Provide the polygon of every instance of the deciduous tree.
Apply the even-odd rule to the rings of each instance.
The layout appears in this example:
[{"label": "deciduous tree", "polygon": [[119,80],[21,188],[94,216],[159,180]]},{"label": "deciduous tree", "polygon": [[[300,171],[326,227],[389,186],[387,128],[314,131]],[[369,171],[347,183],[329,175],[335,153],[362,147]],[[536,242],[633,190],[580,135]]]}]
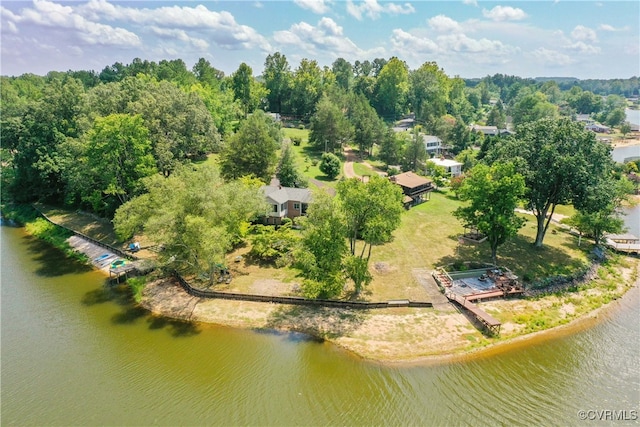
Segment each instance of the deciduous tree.
[{"label": "deciduous tree", "polygon": [[624,221],[620,209],[623,203],[633,191],[633,184],[625,178],[618,179],[612,174],[606,174],[588,187],[586,194],[576,206],[577,212],[569,219],[568,223],[576,228],[582,233],[592,236],[596,246],[600,244],[605,233],[621,233],[624,228]]},{"label": "deciduous tree", "polygon": [[405,112],[407,103],[407,96],[409,89],[409,77],[407,64],[395,57],[393,57],[384,66],[381,70],[377,78],[375,89],[375,106],[380,116],[388,120],[395,119]]},{"label": "deciduous tree", "polygon": [[[340,202],[340,207],[344,215],[347,236],[349,240],[351,257],[346,260],[346,274],[354,282],[356,293],[369,283],[372,278],[368,271],[368,264],[373,246],[382,244],[390,241],[394,230],[400,225],[401,215],[404,210],[402,203],[403,194],[399,186],[374,174],[366,184],[355,177],[338,183],[337,190],[337,197]],[[357,246],[358,238],[363,241],[362,249],[358,250]]]},{"label": "deciduous tree", "polygon": [[551,119],[543,119],[521,126],[515,138],[502,139],[488,152],[485,160],[490,164],[494,161],[514,161],[518,171],[524,176],[527,190],[525,196],[528,208],[532,210],[537,220],[537,228],[535,246],[541,247],[552,216],[557,205],[570,203],[579,204],[582,198],[587,196],[590,183],[598,181],[610,169],[611,159],[608,146],[597,141],[593,132],[586,131],[579,123],[575,123],[566,118],[557,120]]},{"label": "deciduous tree", "polygon": [[342,144],[351,139],[353,132],[353,128],[339,107],[326,96],[318,103],[317,110],[311,119],[309,139],[310,143],[326,152],[333,152],[342,149]]},{"label": "deciduous tree", "polygon": [[517,216],[514,210],[525,191],[525,181],[522,175],[517,173],[513,164],[509,163],[496,163],[490,167],[481,163],[474,167],[463,182],[457,193],[462,200],[470,202],[467,206],[459,207],[453,214],[460,219],[465,226],[473,226],[486,236],[491,248],[492,263],[497,266],[497,248],[509,238],[515,236],[524,223],[523,219]]},{"label": "deciduous tree", "polygon": [[141,180],[146,177],[157,173],[148,130],[144,125],[142,117],[120,114],[114,114],[101,118],[97,118],[87,134],[83,157],[79,159],[82,165],[78,177],[80,181],[71,184],[79,190],[82,200],[90,205],[95,212],[111,217],[118,207],[140,193],[143,187]]},{"label": "deciduous tree", "polygon": [[292,77],[291,70],[285,55],[279,52],[267,56],[263,73],[263,77],[265,82],[265,86],[268,91],[267,98],[269,105],[270,112],[283,113],[285,109],[290,94],[292,83]]},{"label": "deciduous tree", "polygon": [[300,247],[294,253],[296,267],[300,269],[304,278],[302,286],[304,295],[309,298],[330,298],[340,295],[344,286],[343,269],[343,258],[347,251],[345,236],[344,220],[336,199],[324,191],[318,191],[313,194],[314,203],[309,206],[308,215],[303,222],[303,229]]},{"label": "deciduous tree", "polygon": [[248,118],[242,122],[237,133],[231,137],[221,153],[221,172],[225,179],[236,179],[243,176],[253,175],[265,182],[269,182],[276,166],[277,159],[276,152],[281,142],[281,136],[276,124],[272,119],[263,112],[258,110]]},{"label": "deciduous tree", "polygon": [[178,269],[186,273],[197,274],[206,274],[213,285],[221,264],[225,262],[225,255],[243,236],[244,230],[248,229],[248,221],[266,210],[265,201],[255,186],[248,185],[240,181],[223,182],[216,168],[207,165],[199,168],[180,166],[168,179],[156,174],[145,180],[147,192],[122,205],[117,211],[114,218],[114,225],[117,235],[126,240],[141,231],[152,241],[164,247],[163,251],[159,252],[159,261],[168,267]]}]

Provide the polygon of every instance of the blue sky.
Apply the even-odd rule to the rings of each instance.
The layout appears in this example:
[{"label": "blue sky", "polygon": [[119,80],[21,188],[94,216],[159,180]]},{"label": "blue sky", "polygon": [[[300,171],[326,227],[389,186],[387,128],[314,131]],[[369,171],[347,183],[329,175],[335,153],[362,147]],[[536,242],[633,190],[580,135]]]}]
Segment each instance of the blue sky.
[{"label": "blue sky", "polygon": [[496,2],[468,0],[450,1],[313,0],[261,1],[110,1],[106,0],[70,1],[45,0],[5,1],[0,4],[1,28],[1,50],[0,75],[11,75],[85,69],[98,71],[115,62],[129,63],[136,57],[155,61],[182,58],[189,68],[202,56],[229,75],[243,62],[251,66],[256,76],[263,72],[266,55],[276,52],[284,53],[293,71],[303,58],[316,59],[321,66],[329,66],[339,56],[351,62],[396,56],[415,69],[425,62],[434,61],[450,76],[479,77],[500,73],[525,77],[550,76],[568,76],[582,78],[627,78],[640,75],[640,1],[554,1]]}]

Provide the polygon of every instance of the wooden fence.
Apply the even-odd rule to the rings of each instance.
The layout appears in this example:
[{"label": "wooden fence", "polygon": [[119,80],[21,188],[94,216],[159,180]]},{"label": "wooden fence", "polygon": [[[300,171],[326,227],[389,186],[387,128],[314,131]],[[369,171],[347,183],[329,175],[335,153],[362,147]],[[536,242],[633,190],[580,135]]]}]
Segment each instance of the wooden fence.
[{"label": "wooden fence", "polygon": [[113,247],[109,245],[84,234],[64,226],[53,221],[42,212],[35,206],[33,207],[44,219],[53,224],[72,233],[73,234],[94,244],[104,248],[117,255],[121,257],[126,258],[130,260],[138,260],[138,257],[135,256],[120,249]]},{"label": "wooden fence", "polygon": [[188,283],[181,275],[174,270],[173,275],[185,291],[193,296],[201,298],[214,298],[232,300],[237,300],[259,302],[311,306],[360,309],[376,309],[398,307],[432,308],[433,306],[431,302],[403,300],[394,300],[382,302],[345,301],[339,300],[315,299],[307,299],[302,297],[284,296],[272,296],[214,291],[195,288]]}]

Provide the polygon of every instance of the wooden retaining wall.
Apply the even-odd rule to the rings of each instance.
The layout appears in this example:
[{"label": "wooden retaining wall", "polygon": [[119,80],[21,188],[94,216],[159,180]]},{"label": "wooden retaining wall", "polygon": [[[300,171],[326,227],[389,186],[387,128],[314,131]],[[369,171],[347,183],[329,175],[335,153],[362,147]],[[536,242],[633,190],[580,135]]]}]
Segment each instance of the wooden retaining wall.
[{"label": "wooden retaining wall", "polygon": [[375,309],[399,307],[432,308],[433,304],[430,302],[403,300],[396,300],[380,302],[345,301],[337,300],[315,299],[307,299],[302,297],[284,296],[271,296],[251,294],[236,293],[197,289],[192,286],[178,273],[174,271],[173,275],[178,281],[182,288],[188,293],[193,296],[201,298],[213,298],[233,300],[274,303],[296,305],[329,307],[359,309]]}]

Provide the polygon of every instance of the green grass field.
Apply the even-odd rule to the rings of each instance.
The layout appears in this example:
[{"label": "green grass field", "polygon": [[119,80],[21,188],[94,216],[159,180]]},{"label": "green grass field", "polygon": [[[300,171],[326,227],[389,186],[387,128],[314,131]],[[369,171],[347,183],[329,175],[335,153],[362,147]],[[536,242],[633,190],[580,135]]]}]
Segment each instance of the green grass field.
[{"label": "green grass field", "polygon": [[[374,248],[371,263],[374,279],[369,290],[377,299],[396,298],[405,294],[417,294],[421,292],[412,275],[412,269],[417,268],[433,269],[437,267],[459,262],[491,262],[489,243],[475,244],[460,244],[459,237],[464,231],[462,225],[452,214],[461,202],[446,194],[432,192],[430,200],[405,212],[399,229],[395,231],[393,241],[385,245]],[[498,248],[498,263],[512,270],[516,275],[534,280],[552,275],[573,273],[587,263],[586,253],[576,246],[578,239],[552,224],[545,238],[544,247],[539,249],[532,246],[535,236],[535,220],[533,216],[523,215],[527,222],[516,237]],[[377,264],[384,268],[376,268]]]},{"label": "green grass field", "polygon": [[338,175],[335,179],[330,179],[320,171],[319,166],[322,154],[322,152],[311,147],[308,140],[309,135],[309,131],[305,129],[304,130],[293,128],[282,128],[285,140],[297,137],[301,139],[301,144],[298,146],[291,145],[295,154],[298,171],[310,181],[310,185],[314,185],[313,180],[319,181],[322,185],[334,188],[343,174]]}]

